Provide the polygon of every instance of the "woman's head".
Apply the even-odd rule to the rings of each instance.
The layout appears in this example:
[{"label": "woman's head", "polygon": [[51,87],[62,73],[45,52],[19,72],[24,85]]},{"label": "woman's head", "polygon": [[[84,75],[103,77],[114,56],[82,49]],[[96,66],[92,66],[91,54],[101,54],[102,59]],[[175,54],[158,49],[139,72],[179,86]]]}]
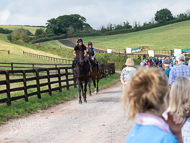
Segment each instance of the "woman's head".
[{"label": "woman's head", "polygon": [[162,114],[163,112],[167,107],[167,98],[169,87],[167,78],[164,73],[157,68],[139,68],[136,73],[127,84],[125,87],[125,91],[122,97],[125,109],[126,109],[126,104],[130,104],[127,107],[129,111],[129,116],[130,118],[134,118],[137,112],[138,113],[151,113],[158,116]]},{"label": "woman's head", "polygon": [[190,117],[190,97],[189,99],[190,93],[190,80],[188,78],[184,77],[178,77],[174,82],[171,89],[170,96],[170,112],[175,113],[179,115],[184,118],[186,117]]},{"label": "woman's head", "polygon": [[134,66],[134,62],[132,58],[128,58],[126,61],[125,65],[130,66]]}]

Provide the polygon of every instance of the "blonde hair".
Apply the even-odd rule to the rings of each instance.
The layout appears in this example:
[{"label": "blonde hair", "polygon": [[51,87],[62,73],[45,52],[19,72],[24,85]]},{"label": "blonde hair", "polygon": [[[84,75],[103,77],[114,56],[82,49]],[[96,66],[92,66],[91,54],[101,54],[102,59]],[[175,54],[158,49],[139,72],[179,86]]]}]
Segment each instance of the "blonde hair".
[{"label": "blonde hair", "polygon": [[132,58],[127,58],[125,65],[130,66],[134,66],[134,62]]},{"label": "blonde hair", "polygon": [[[164,98],[168,92],[169,89],[167,77],[165,75],[159,68],[145,68],[141,67],[136,71],[136,75],[132,77],[125,87],[125,89],[124,93],[122,97],[122,100],[124,104],[124,109],[128,108],[129,114],[129,118],[134,118],[137,113],[153,112],[155,114],[159,114],[161,111],[160,106],[164,106],[164,110],[168,107],[165,107],[167,105],[166,98]],[[125,105],[129,104],[128,105],[128,106]]]},{"label": "blonde hair", "polygon": [[178,77],[174,82],[171,89],[170,96],[170,104],[169,108],[170,112],[175,113],[184,118],[189,117],[190,117],[190,97],[189,99],[190,93],[190,80],[188,78],[184,77]]}]

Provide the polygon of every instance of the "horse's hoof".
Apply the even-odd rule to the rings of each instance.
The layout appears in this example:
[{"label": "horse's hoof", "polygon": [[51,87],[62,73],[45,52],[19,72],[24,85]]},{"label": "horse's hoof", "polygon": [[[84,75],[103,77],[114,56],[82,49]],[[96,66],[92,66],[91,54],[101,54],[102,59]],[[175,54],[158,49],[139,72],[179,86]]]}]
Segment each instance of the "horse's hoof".
[{"label": "horse's hoof", "polygon": [[87,100],[86,100],[83,102],[87,103]]},{"label": "horse's hoof", "polygon": [[82,101],[79,101],[79,104],[82,104]]},{"label": "horse's hoof", "polygon": [[97,91],[95,91],[95,94],[97,94]]}]

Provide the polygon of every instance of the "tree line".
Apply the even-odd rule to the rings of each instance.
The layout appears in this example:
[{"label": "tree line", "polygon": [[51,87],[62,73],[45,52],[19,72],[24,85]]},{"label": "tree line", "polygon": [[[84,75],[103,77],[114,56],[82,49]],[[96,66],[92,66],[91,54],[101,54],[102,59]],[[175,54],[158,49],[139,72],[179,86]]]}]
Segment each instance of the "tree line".
[{"label": "tree line", "polygon": [[[94,29],[86,22],[86,18],[78,14],[65,15],[54,18],[47,20],[46,27],[47,28],[42,28],[36,29],[34,36],[31,32],[30,32],[22,28],[23,29],[18,29],[11,31],[11,33],[7,36],[9,41],[13,42],[17,41],[22,42],[27,42],[35,43],[40,42],[65,38],[71,36],[77,37],[80,36],[91,36],[108,35],[134,32],[153,28],[165,25],[182,21],[186,20],[190,20],[190,10],[185,13],[181,13],[177,16],[173,16],[170,10],[166,8],[159,10],[155,13],[155,17],[150,20],[150,22],[144,22],[141,26],[140,22],[133,21],[135,22],[132,25],[127,21],[120,24],[112,24],[110,23],[106,25],[108,26],[101,26],[100,29],[96,30]],[[0,34],[1,32],[1,27],[0,29]]]}]

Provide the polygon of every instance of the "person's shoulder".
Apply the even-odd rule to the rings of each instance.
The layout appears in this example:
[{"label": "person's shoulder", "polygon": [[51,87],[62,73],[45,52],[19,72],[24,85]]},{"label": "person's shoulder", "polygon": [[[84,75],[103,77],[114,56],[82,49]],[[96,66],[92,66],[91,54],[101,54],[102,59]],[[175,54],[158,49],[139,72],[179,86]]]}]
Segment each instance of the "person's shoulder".
[{"label": "person's shoulder", "polygon": [[82,43],[82,47],[86,48],[87,47],[83,44]]},{"label": "person's shoulder", "polygon": [[77,46],[76,44],[74,48],[78,48],[79,47],[78,43]]}]

